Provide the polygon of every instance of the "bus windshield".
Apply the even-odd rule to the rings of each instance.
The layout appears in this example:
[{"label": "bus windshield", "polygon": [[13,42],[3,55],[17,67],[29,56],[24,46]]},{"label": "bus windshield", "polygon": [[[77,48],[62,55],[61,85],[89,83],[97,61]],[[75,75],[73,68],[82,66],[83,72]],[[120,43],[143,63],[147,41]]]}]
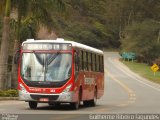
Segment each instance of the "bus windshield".
[{"label": "bus windshield", "polygon": [[53,53],[38,53],[32,52],[34,53],[23,53],[22,58],[21,70],[21,74],[22,78],[28,81],[41,81],[45,82],[50,81],[48,82],[63,81],[69,79],[71,76],[71,71],[72,55],[69,53],[59,53],[61,52]]}]

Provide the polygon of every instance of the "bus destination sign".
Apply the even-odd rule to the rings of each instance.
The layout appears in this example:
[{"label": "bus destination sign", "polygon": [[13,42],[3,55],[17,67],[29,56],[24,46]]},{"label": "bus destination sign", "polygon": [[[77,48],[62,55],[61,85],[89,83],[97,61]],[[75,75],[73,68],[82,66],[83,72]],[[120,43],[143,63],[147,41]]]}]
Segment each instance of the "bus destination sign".
[{"label": "bus destination sign", "polygon": [[65,43],[53,43],[55,44],[51,43],[24,43],[22,47],[24,51],[25,50],[71,50],[72,47],[71,44]]}]

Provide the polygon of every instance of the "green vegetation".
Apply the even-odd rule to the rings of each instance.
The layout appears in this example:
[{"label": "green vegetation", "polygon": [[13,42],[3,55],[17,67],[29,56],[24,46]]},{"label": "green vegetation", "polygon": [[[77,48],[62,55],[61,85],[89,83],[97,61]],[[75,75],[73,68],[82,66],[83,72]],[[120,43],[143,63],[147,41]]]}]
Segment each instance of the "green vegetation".
[{"label": "green vegetation", "polygon": [[140,23],[134,23],[131,25],[126,27],[125,29],[126,33],[125,34],[125,38],[120,41],[122,42],[121,46],[123,49],[123,51],[130,51],[135,52],[138,56],[138,60],[141,62],[145,62],[151,64],[156,58],[160,57],[160,34],[159,36],[160,28],[160,23],[157,22],[152,20],[146,20]]},{"label": "green vegetation", "polygon": [[[20,47],[21,42],[28,38],[36,38],[37,36],[36,37],[37,32],[41,25],[42,26],[46,26],[50,30],[52,26],[53,27],[52,11],[58,11],[62,10],[64,11],[65,6],[61,0],[5,0],[1,0],[0,4],[0,8],[2,12],[0,15],[2,15],[3,21],[2,39],[1,41],[0,62],[0,89],[5,89],[6,87],[5,81],[7,81],[7,79],[8,65],[9,52],[8,48],[12,47],[14,48],[11,50],[11,54],[13,57],[15,53]],[[16,88],[17,84],[17,65],[13,64],[12,65],[11,73],[12,79],[11,88]],[[10,46],[10,39],[15,42],[13,42]],[[12,19],[11,13],[15,12]],[[3,12],[5,13],[3,16]]]},{"label": "green vegetation", "polygon": [[[6,74],[11,73],[11,78],[12,83],[11,88],[16,88],[17,84],[16,85],[17,80],[16,76],[17,66],[13,64],[13,56],[16,50],[20,48],[20,44],[28,38],[40,39],[44,39],[54,32],[55,36],[49,39],[54,39],[57,37],[64,38],[68,40],[73,40],[97,48],[110,50],[117,49],[121,52],[134,52],[137,58],[136,58],[138,62],[147,63],[151,65],[152,63],[156,63],[160,65],[160,11],[160,0],[0,0],[0,41],[1,45],[0,60],[0,89],[6,89],[5,81],[7,81]],[[42,28],[46,28],[49,34],[43,35],[46,37],[40,37],[38,33]]]},{"label": "green vegetation", "polygon": [[144,63],[138,63],[134,61],[135,62],[127,61],[121,61],[126,65],[134,72],[152,81],[160,84],[160,71],[156,72],[155,75],[155,77],[153,72],[153,70],[152,72],[151,67]]},{"label": "green vegetation", "polygon": [[18,91],[13,89],[8,89],[10,90],[2,90],[4,91],[0,90],[0,97],[17,97],[18,95]]}]

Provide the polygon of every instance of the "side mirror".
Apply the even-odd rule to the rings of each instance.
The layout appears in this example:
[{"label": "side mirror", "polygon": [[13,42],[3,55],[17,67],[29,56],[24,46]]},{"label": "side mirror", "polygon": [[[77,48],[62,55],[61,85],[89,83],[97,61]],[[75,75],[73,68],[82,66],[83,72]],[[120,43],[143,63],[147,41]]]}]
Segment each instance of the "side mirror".
[{"label": "side mirror", "polygon": [[19,59],[20,54],[20,50],[17,50],[14,56],[14,64],[17,64]]}]

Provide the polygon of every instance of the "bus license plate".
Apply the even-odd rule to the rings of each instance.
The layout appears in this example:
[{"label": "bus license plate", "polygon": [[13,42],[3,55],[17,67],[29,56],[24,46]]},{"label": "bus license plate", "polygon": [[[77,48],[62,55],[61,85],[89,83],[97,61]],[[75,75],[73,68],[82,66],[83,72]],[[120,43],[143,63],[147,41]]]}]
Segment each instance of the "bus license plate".
[{"label": "bus license plate", "polygon": [[47,98],[40,98],[40,101],[43,102],[48,102],[50,100]]}]

